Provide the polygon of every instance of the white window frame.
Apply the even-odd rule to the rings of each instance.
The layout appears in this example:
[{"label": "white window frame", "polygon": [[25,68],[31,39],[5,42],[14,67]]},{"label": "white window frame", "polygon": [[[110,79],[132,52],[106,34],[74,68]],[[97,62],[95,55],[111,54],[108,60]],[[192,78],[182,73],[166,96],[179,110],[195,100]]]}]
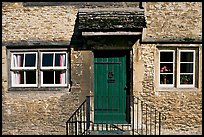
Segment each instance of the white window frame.
[{"label": "white window frame", "polygon": [[[159,77],[159,87],[164,88],[173,88],[175,85],[175,50],[159,50],[159,67],[158,71]],[[173,63],[173,73],[172,71],[173,75],[173,84],[160,84],[160,64],[162,63]],[[160,53],[163,52],[173,52],[173,62],[160,62]],[[170,74],[169,72],[168,74]]]},{"label": "white window frame", "polygon": [[[11,71],[10,69],[11,73],[11,86],[14,87],[37,87],[38,83],[37,67],[38,60],[36,59],[38,59],[37,56],[37,52],[14,52],[12,53],[11,54]],[[25,72],[28,70],[32,70],[36,72],[36,84],[15,84],[16,79],[14,77],[14,72],[17,71],[23,71],[24,73],[24,81],[26,81],[26,77]],[[25,55],[27,54],[35,54],[36,56],[35,66],[33,67],[24,67],[25,65]],[[23,67],[14,67],[14,55],[20,55],[18,54],[22,54],[24,55],[23,62]]]},{"label": "white window frame", "polygon": [[[159,68],[158,71],[159,76],[158,79],[159,79],[158,82],[159,88],[163,88],[161,89],[167,88],[165,89],[170,88],[195,88],[195,80],[196,74],[195,69],[196,61],[195,63],[196,59],[196,50],[186,49],[180,49],[176,48],[175,50],[169,49],[171,50],[161,49],[159,51],[159,59],[158,63],[159,61],[158,68]],[[162,52],[173,52],[173,84],[160,84],[160,64],[162,63],[166,63],[164,62],[160,62],[160,53]],[[180,65],[182,62],[180,62],[180,58],[181,52],[192,52],[193,54],[193,62],[183,62],[184,63],[193,63],[193,72],[191,73],[182,73],[185,74],[193,74],[193,84],[180,84]]]},{"label": "white window frame", "polygon": [[[57,52],[53,51],[51,52],[41,52],[40,55],[41,55],[40,58],[41,56],[40,70],[40,74],[41,80],[40,78],[41,83],[41,87],[66,87],[68,82],[68,76],[67,72],[68,74],[67,70],[68,58],[67,52]],[[43,84],[43,71],[45,71],[46,70],[51,71],[60,70],[64,70],[65,72],[65,84],[54,84],[55,82],[55,73],[53,77],[54,79],[54,83],[52,84]],[[55,62],[55,56],[56,53],[65,54],[65,66],[62,67],[58,67],[54,66]],[[43,56],[43,54],[52,54],[54,55],[53,58],[53,66],[49,67],[42,66]]]},{"label": "white window frame", "polygon": [[[195,87],[195,59],[196,55],[195,50],[178,50],[178,82],[177,83],[179,88],[191,88]],[[193,73],[182,73],[185,74],[193,74],[193,84],[180,84],[180,73],[181,75],[180,70],[180,66],[182,62],[180,62],[180,58],[181,52],[192,52],[193,54],[193,62],[183,62],[186,63],[193,63]]]}]

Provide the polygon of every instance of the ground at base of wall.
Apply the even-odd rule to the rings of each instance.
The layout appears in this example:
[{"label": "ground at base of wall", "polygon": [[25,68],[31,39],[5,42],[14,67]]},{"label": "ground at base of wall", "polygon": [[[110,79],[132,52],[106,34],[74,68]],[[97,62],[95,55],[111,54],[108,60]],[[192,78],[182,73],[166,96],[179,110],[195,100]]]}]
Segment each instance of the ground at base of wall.
[{"label": "ground at base of wall", "polygon": [[174,130],[163,129],[162,131],[162,135],[202,135],[202,128],[197,128],[199,129],[195,129],[194,131],[190,130],[192,131],[184,131],[186,130],[182,131],[174,131],[176,130],[172,131]]}]

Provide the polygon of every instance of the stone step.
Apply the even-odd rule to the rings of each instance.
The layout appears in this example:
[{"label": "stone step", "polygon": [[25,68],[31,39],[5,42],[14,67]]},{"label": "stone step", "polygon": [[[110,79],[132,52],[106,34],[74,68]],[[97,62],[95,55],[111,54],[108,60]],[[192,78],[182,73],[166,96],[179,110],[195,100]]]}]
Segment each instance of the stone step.
[{"label": "stone step", "polygon": [[96,131],[90,131],[90,135],[131,135],[130,132],[130,131],[115,130],[105,130],[101,131],[103,130],[100,130]]}]

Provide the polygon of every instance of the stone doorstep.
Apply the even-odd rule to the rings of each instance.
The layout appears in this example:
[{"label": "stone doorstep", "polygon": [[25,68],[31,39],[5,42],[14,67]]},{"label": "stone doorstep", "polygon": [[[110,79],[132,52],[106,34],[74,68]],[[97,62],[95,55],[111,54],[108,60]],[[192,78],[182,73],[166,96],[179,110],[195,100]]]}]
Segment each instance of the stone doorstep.
[{"label": "stone doorstep", "polygon": [[90,135],[131,135],[130,132],[130,131],[115,130],[99,130],[97,131],[90,131]]},{"label": "stone doorstep", "polygon": [[[109,129],[105,130],[107,129],[101,130],[100,128],[102,128],[101,125],[98,126],[99,130],[95,129],[96,127],[96,125],[94,125],[94,129],[93,131],[91,126],[90,129],[91,127],[90,135],[131,135],[131,129],[128,129],[128,127],[124,127],[127,129],[118,129],[113,127],[113,129],[111,130]],[[121,128],[122,125],[119,125],[116,127]]]}]

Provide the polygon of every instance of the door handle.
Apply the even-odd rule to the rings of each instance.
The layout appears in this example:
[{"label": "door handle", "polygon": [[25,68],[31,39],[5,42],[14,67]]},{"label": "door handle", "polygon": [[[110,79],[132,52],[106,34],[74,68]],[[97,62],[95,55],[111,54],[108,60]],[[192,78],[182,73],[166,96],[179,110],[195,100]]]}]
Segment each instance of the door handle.
[{"label": "door handle", "polygon": [[124,89],[127,90],[128,89],[127,84]]}]

